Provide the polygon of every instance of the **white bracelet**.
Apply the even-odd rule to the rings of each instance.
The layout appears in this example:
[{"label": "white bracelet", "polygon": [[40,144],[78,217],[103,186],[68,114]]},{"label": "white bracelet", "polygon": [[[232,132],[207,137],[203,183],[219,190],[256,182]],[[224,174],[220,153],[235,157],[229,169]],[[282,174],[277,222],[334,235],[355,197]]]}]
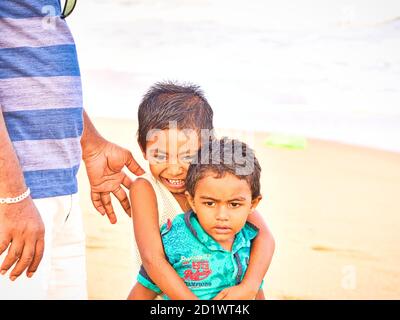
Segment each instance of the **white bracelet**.
[{"label": "white bracelet", "polygon": [[0,204],[12,204],[20,202],[25,199],[30,195],[30,189],[28,188],[24,193],[14,198],[0,198]]}]

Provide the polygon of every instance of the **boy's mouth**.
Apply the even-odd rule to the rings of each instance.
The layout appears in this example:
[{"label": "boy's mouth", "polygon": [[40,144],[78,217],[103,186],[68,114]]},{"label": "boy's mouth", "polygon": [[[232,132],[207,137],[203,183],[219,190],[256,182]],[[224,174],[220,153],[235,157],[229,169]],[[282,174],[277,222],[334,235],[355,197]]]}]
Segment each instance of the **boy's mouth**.
[{"label": "boy's mouth", "polygon": [[215,226],[214,229],[217,234],[229,234],[231,232],[231,228],[227,226]]},{"label": "boy's mouth", "polygon": [[181,179],[170,179],[162,177],[161,176],[162,181],[168,186],[172,188],[180,189],[184,187],[185,187],[185,180]]}]

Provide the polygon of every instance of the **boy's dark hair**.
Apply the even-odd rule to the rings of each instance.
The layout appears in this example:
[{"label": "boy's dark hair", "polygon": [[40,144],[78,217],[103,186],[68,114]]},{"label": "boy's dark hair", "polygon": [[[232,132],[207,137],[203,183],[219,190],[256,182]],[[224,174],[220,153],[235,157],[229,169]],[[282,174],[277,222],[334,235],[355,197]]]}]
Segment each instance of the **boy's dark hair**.
[{"label": "boy's dark hair", "polygon": [[171,121],[177,123],[177,129],[193,129],[200,132],[201,129],[213,130],[213,111],[199,86],[192,84],[180,84],[170,81],[157,83],[150,88],[143,98],[138,111],[138,121],[139,125],[138,132],[138,141],[143,150],[146,150],[146,139],[150,130],[157,129],[161,130],[168,129]]},{"label": "boy's dark hair", "polygon": [[225,137],[220,140],[211,140],[202,146],[197,155],[197,159],[190,164],[186,179],[186,189],[193,198],[197,183],[209,173],[215,174],[217,178],[222,178],[227,172],[239,178],[247,181],[251,189],[252,199],[254,199],[260,195],[260,180],[261,168],[253,150],[246,144],[238,140],[230,139]]}]

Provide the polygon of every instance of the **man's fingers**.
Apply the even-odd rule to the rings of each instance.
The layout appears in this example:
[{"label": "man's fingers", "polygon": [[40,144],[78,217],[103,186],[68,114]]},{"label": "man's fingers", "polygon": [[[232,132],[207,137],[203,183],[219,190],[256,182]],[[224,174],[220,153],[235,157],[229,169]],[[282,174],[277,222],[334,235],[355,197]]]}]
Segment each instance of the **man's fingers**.
[{"label": "man's fingers", "polygon": [[106,214],[106,210],[103,205],[100,193],[95,192],[91,192],[91,196],[92,202],[95,208],[100,214],[104,215]]},{"label": "man's fingers", "polygon": [[124,176],[122,180],[122,184],[128,189],[130,189],[132,182],[132,181],[126,174],[122,172]]},{"label": "man's fingers", "polygon": [[103,193],[105,192],[101,193],[101,200],[104,207],[106,211],[106,213],[109,219],[112,224],[115,224],[117,220],[112,206],[110,193]]},{"label": "man's fingers", "polygon": [[33,260],[35,253],[35,246],[36,242],[33,238],[32,240],[26,242],[21,256],[13,269],[10,274],[10,279],[13,281],[23,273],[31,264]]},{"label": "man's fingers", "polygon": [[24,242],[16,240],[15,241],[14,240],[9,248],[7,256],[6,256],[0,269],[2,273],[4,273],[9,270],[16,261],[21,257],[23,250],[24,246]]},{"label": "man's fingers", "polygon": [[26,273],[29,278],[33,276],[34,272],[36,272],[39,265],[43,256],[45,244],[44,241],[44,239],[40,239],[36,242],[35,249],[35,253],[32,261]]},{"label": "man's fingers", "polygon": [[131,153],[129,151],[128,153],[127,159],[125,163],[125,164],[128,169],[134,174],[137,176],[139,176],[145,173],[145,172],[139,165],[133,157]]},{"label": "man's fingers", "polygon": [[130,203],[126,193],[123,189],[122,187],[118,187],[117,189],[113,191],[113,193],[117,199],[118,199],[126,213],[129,215],[127,216],[131,216],[130,211]]},{"label": "man's fingers", "polygon": [[3,239],[3,236],[0,240],[0,255],[4,252],[5,252],[8,247],[9,247],[11,240],[11,238],[5,237]]}]

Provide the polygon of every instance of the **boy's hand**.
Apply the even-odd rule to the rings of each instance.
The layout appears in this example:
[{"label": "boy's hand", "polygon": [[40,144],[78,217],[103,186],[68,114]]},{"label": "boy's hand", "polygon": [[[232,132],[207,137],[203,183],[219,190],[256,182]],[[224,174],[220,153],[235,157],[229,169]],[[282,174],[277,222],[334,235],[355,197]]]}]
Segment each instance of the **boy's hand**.
[{"label": "boy's hand", "polygon": [[257,291],[251,290],[251,288],[242,283],[241,284],[227,288],[223,289],[218,295],[213,298],[213,300],[254,300],[257,293]]}]

